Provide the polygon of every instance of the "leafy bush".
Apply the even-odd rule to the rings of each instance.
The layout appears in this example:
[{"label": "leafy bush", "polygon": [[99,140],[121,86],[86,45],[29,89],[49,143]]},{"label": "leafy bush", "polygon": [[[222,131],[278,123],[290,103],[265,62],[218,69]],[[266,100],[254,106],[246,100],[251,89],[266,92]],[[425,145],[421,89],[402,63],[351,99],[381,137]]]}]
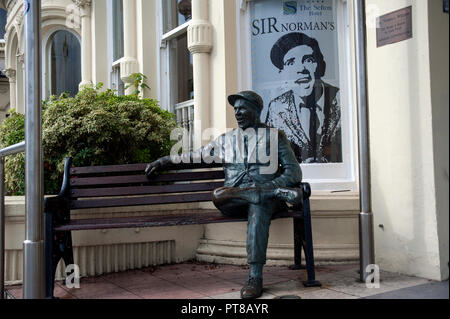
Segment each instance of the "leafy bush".
[{"label": "leafy bush", "polygon": [[[5,182],[8,195],[24,195],[25,181],[24,160],[25,162],[24,152],[10,156],[8,156],[5,161]],[[0,148],[7,147],[21,142],[25,140],[25,135],[24,131],[25,119],[23,114],[17,113],[12,109],[8,118],[6,118],[0,126]]]},{"label": "leafy bush", "polygon": [[[124,96],[116,96],[113,91],[99,92],[97,88],[85,88],[73,98],[63,94],[59,97],[53,97],[43,102],[43,142],[45,190],[46,194],[54,194],[58,192],[61,184],[65,157],[72,157],[74,166],[106,165],[150,162],[162,156],[169,154],[172,143],[169,138],[171,130],[176,127],[175,115],[169,112],[161,110],[158,106],[157,101],[150,99],[139,99],[136,95]],[[0,144],[4,147],[23,141],[23,115],[14,113],[2,124],[0,129],[1,135]],[[11,156],[6,165],[7,187],[8,193],[16,195],[23,194],[23,172],[19,174],[18,163],[13,164],[14,160]]]}]

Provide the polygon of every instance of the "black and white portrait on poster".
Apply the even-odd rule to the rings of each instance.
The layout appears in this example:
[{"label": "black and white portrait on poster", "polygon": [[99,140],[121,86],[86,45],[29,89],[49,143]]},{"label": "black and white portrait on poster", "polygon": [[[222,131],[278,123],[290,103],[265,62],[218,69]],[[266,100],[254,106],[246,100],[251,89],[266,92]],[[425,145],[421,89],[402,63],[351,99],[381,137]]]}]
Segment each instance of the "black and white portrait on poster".
[{"label": "black and white portrait on poster", "polygon": [[337,19],[335,0],[299,0],[295,1],[273,0],[257,0],[251,2],[250,21],[252,65],[252,79],[253,89],[260,94],[264,101],[265,108],[262,114],[262,121],[271,126],[284,131],[291,143],[299,163],[342,163],[340,86],[339,77]]}]

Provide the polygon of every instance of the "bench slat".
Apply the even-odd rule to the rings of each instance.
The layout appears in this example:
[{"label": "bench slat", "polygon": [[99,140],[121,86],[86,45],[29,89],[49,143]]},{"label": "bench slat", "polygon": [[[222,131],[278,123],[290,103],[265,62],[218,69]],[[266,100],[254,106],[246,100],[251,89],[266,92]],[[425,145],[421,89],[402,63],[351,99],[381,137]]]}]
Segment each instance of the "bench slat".
[{"label": "bench slat", "polygon": [[[173,215],[164,215],[140,217],[128,217],[104,219],[89,219],[71,220],[68,224],[55,227],[55,231],[65,231],[88,230],[101,229],[124,228],[133,228],[156,227],[174,226],[185,225],[203,224],[247,221],[247,217],[229,217],[222,214],[217,210],[207,210],[195,214]],[[291,210],[276,215],[273,219],[299,217],[303,216],[302,212],[298,211]]]},{"label": "bench slat", "polygon": [[190,181],[222,179],[224,178],[224,171],[207,171],[205,172],[170,173],[159,175],[149,179],[144,175],[134,175],[116,176],[98,177],[76,178],[71,178],[70,183],[70,187],[105,185],[135,184],[145,184],[163,182]]},{"label": "bench slat", "polygon": [[87,200],[75,200],[70,202],[70,209],[83,209],[90,208],[113,207],[136,206],[142,205],[165,204],[186,203],[195,202],[199,202],[212,201],[212,195],[211,191],[206,193],[180,194],[175,195],[161,196],[133,197],[121,198],[110,198]]},{"label": "bench slat", "polygon": [[80,167],[74,167],[70,169],[70,174],[73,175],[93,174],[106,173],[111,173],[132,172],[136,172],[140,171],[143,172],[148,164],[126,164],[124,165],[116,165],[102,166]]},{"label": "bench slat", "polygon": [[[70,169],[70,175],[87,175],[109,173],[136,172],[143,172],[148,164],[133,164],[115,165],[101,166],[79,167],[74,167]],[[193,164],[179,164],[175,167],[172,168],[176,170],[189,169],[198,169],[207,167],[212,168],[222,167],[222,164],[211,164],[207,165],[203,164]],[[167,170],[171,169],[171,166],[167,166]]]},{"label": "bench slat", "polygon": [[211,191],[223,186],[224,182],[208,182],[206,183],[173,184],[172,185],[152,186],[133,186],[127,187],[105,188],[72,189],[71,194],[71,198],[84,198],[108,196],[121,196],[134,195],[157,194],[188,192]]}]

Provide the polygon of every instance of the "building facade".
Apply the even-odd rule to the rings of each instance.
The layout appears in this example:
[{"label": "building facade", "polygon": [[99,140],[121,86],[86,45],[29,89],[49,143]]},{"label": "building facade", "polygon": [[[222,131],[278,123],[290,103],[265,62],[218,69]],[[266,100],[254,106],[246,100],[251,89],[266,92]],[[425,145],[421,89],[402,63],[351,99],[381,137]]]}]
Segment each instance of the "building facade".
[{"label": "building facade", "polygon": [[[131,93],[126,87],[133,72],[147,75],[149,88],[142,91],[141,96],[157,99],[161,107],[176,113],[179,124],[190,132],[189,147],[196,148],[237,125],[233,110],[227,103],[227,96],[241,90],[253,89],[263,97],[265,106],[261,120],[285,131],[293,144],[305,178],[313,187],[312,209],[315,252],[318,262],[354,261],[358,259],[358,220],[359,206],[355,56],[352,1],[344,0],[310,1],[259,0],[42,0],[42,34],[43,98],[66,91],[73,95],[83,86],[101,83],[121,94]],[[442,1],[382,0],[366,0],[368,90],[372,199],[376,256],[376,262],[383,269],[440,280],[448,277],[448,13],[444,12]],[[85,275],[194,258],[205,261],[245,264],[245,223],[179,227],[148,231],[143,229],[74,233],[75,256]],[[23,13],[21,0],[2,0],[1,4],[7,13],[3,44],[5,59],[4,73],[9,79],[9,96],[7,100],[0,85],[0,115],[12,108],[24,113],[23,38]],[[268,264],[290,264],[293,258],[292,221],[274,221],[271,229],[268,256]],[[401,41],[380,45],[377,34],[383,15],[410,7],[411,34]],[[20,199],[10,199],[7,261],[20,265],[23,213]],[[131,215],[136,211],[94,211],[100,216],[115,214]],[[9,276],[9,282],[20,280],[20,270]],[[148,258],[139,257],[143,251],[153,251]],[[157,210],[180,209],[175,207],[158,207]],[[210,206],[193,204],[193,208]]]}]

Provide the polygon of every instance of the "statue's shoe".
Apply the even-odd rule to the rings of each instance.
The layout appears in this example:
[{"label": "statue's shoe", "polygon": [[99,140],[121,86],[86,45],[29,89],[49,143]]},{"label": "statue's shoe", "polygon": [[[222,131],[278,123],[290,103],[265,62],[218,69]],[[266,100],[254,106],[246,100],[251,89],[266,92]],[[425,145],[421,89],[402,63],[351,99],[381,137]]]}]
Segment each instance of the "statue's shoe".
[{"label": "statue's shoe", "polygon": [[241,298],[244,299],[254,299],[259,297],[262,295],[263,287],[263,283],[262,278],[260,278],[250,277],[247,282],[241,290]]},{"label": "statue's shoe", "polygon": [[296,205],[301,204],[301,203],[303,199],[303,194],[301,189],[297,188],[279,188],[275,190],[275,194],[277,198],[282,200],[295,206]]}]

